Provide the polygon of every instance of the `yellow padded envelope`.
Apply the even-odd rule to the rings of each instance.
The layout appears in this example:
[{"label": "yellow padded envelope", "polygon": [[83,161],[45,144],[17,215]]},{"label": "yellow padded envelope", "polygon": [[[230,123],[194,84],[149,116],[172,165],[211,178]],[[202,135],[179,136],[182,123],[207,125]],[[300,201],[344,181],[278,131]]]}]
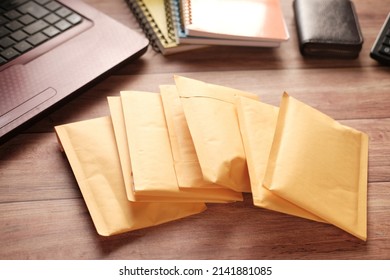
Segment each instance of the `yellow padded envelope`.
[{"label": "yellow padded envelope", "polygon": [[[130,156],[129,151],[125,125],[124,118],[122,110],[121,100],[119,96],[113,97],[108,97],[108,101],[111,114],[112,123],[114,130],[116,142],[120,160],[123,178],[127,195],[128,201],[176,201],[174,199],[157,196],[155,197],[151,196],[135,195],[134,190],[134,182]],[[179,200],[183,202],[188,200],[181,199]]]},{"label": "yellow padded envelope", "polygon": [[[121,98],[115,100],[121,104],[126,132],[128,149],[131,163],[131,169],[123,172],[128,175],[132,172],[134,180],[134,195],[137,201],[180,201],[227,202],[242,201],[242,194],[226,188],[215,189],[205,188],[180,188],[176,176],[173,160],[172,152],[161,98],[160,94],[147,92],[131,91],[121,92]],[[112,109],[111,114],[118,114]],[[126,150],[121,149],[121,152]]]},{"label": "yellow padded envelope", "polygon": [[97,231],[100,235],[107,236],[160,224],[201,212],[206,209],[204,203],[174,203],[152,202],[128,202],[124,184],[112,125],[109,116],[55,127],[59,139],[69,161],[95,226]]},{"label": "yellow padded envelope", "polygon": [[175,171],[173,167],[172,156],[169,139],[164,116],[161,98],[158,94],[145,92],[132,91],[121,92],[121,101],[124,117],[127,135],[129,150],[134,177],[134,189],[136,193],[156,195],[163,195],[170,192],[175,192],[179,191]]},{"label": "yellow padded envelope", "polygon": [[282,98],[275,136],[263,185],[279,196],[304,209],[332,224],[363,240],[367,239],[367,176],[368,154],[368,136],[361,132],[341,124],[311,107],[289,96],[285,93]]},{"label": "yellow padded envelope", "polygon": [[235,101],[235,96],[245,96],[253,99],[257,99],[256,95],[231,88],[210,84],[195,80],[179,76],[175,76],[175,81],[181,100],[190,131],[202,171],[205,180],[214,183],[230,188],[237,191],[250,192],[250,186],[249,177],[243,145],[238,122]]},{"label": "yellow padded envelope", "polygon": [[160,85],[160,91],[163,103],[165,116],[167,124],[176,174],[180,188],[225,188],[225,187],[205,181],[202,172],[191,135],[188,126],[180,99],[175,85]]},{"label": "yellow padded envelope", "polygon": [[318,221],[322,221],[322,219],[282,198],[274,194],[263,186],[263,181],[274,136],[279,110],[277,107],[263,103],[259,101],[242,97],[237,97],[237,109],[239,122],[245,150],[250,178],[254,205],[276,211]]}]

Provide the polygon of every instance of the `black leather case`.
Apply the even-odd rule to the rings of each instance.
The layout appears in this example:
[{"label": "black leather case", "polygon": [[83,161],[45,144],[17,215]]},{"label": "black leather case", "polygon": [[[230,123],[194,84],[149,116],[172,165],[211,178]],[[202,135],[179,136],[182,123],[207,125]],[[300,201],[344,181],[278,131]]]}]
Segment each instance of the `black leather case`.
[{"label": "black leather case", "polygon": [[348,0],[294,0],[293,5],[297,27],[300,50],[303,55],[310,56],[355,58],[358,56],[363,44],[363,39],[359,25],[357,16],[352,2]]}]

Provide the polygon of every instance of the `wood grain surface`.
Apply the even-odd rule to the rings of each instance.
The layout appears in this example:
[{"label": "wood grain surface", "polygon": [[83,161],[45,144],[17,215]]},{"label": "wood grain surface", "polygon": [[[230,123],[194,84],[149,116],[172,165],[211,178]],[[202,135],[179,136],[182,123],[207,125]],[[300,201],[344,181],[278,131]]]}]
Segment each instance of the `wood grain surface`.
[{"label": "wood grain surface", "polygon": [[[390,68],[381,66],[369,57],[370,49],[390,9],[390,0],[354,0],[364,38],[363,48],[358,59],[304,59],[298,51],[296,30],[291,0],[281,0],[287,25],[291,38],[279,48],[273,49],[220,46],[201,49],[164,57],[150,48],[142,58],[124,66],[112,75],[44,118],[0,147],[0,259],[386,259],[390,259]],[[52,127],[56,125],[108,115],[107,95],[119,95],[119,90],[135,90],[158,91],[159,84],[173,84],[173,73],[255,93],[265,102],[278,105],[284,91],[347,125],[365,132],[369,135],[368,206],[368,241],[364,242],[333,226],[286,215],[253,206],[251,194],[244,194],[244,202],[225,204],[208,204],[208,209],[203,213],[165,224],[110,237],[102,237],[97,234],[66,157],[61,153]],[[141,33],[139,26],[123,0],[85,0],[93,6]]]}]

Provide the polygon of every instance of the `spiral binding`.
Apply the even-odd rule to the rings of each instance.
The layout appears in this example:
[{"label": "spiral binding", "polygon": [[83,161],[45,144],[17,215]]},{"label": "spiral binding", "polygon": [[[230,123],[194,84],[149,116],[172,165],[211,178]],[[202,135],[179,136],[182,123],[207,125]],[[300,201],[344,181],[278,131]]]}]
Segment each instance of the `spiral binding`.
[{"label": "spiral binding", "polygon": [[170,0],[171,6],[171,14],[173,23],[175,24],[176,32],[179,38],[181,37],[185,37],[185,27],[182,16],[182,7],[181,0]]},{"label": "spiral binding", "polygon": [[166,17],[167,24],[168,36],[172,41],[176,41],[177,39],[177,37],[175,25],[173,18],[174,17],[172,7],[170,0],[164,0],[164,5],[165,9]]},{"label": "spiral binding", "polygon": [[180,3],[180,11],[182,16],[182,20],[184,24],[184,25],[188,25],[192,24],[192,15],[191,0],[181,0]]},{"label": "spiral binding", "polygon": [[171,15],[171,9],[168,1],[164,0],[165,11],[167,15],[167,20],[168,26],[167,26],[169,38],[166,38],[161,30],[155,21],[150,12],[142,0],[125,0],[129,7],[132,12],[136,18],[145,35],[146,35],[150,42],[153,49],[158,52],[162,52],[159,47],[159,42],[163,45],[167,45],[176,42],[176,36],[174,26]]}]

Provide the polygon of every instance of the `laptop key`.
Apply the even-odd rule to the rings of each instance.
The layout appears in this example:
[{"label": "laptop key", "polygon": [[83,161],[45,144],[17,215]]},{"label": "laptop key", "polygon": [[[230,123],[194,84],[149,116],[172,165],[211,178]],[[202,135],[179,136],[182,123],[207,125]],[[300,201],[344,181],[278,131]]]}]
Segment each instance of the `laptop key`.
[{"label": "laptop key", "polygon": [[5,17],[11,20],[12,20],[16,19],[22,15],[22,13],[21,15],[18,11],[14,10],[11,10],[5,13],[4,14]]},{"label": "laptop key", "polygon": [[38,33],[37,33],[27,39],[27,41],[31,44],[35,46],[36,45],[38,45],[42,43],[48,39],[48,37],[42,33],[40,32]]},{"label": "laptop key", "polygon": [[61,21],[55,24],[55,28],[56,27],[61,30],[63,31],[71,27],[72,25],[68,22],[65,20],[61,20]]},{"label": "laptop key", "polygon": [[71,10],[70,10],[67,8],[65,7],[63,7],[61,8],[55,12],[58,15],[62,17],[65,17],[71,14],[72,13]]},{"label": "laptop key", "polygon": [[24,28],[24,31],[30,34],[33,34],[39,31],[40,31],[45,28],[48,27],[49,24],[42,20],[39,20],[29,25]]},{"label": "laptop key", "polygon": [[50,11],[54,11],[60,8],[61,7],[63,7],[57,2],[53,2],[55,1],[51,2],[45,5],[45,8],[49,9]]},{"label": "laptop key", "polygon": [[61,19],[60,17],[53,13],[52,13],[48,15],[43,19],[47,22],[51,24],[53,24]]},{"label": "laptop key", "polygon": [[7,48],[9,49],[6,49],[0,53],[1,56],[8,60],[10,60],[14,58],[19,55],[19,52],[18,52],[12,48]]},{"label": "laptop key", "polygon": [[53,37],[59,34],[61,31],[56,28],[52,26],[49,27],[43,30],[43,33],[48,36],[51,37]]},{"label": "laptop key", "polygon": [[8,37],[3,37],[5,38],[0,39],[0,46],[4,49],[5,49],[13,45],[14,43],[15,45],[15,41]]},{"label": "laptop key", "polygon": [[44,8],[33,2],[29,2],[19,7],[18,10],[19,11],[23,14],[29,13],[31,15],[38,19],[43,17],[47,15],[49,12],[48,10]]},{"label": "laptop key", "polygon": [[9,34],[12,32],[8,29],[4,27],[1,27],[0,25],[0,38],[4,37]]},{"label": "laptop key", "polygon": [[19,42],[20,41],[21,41],[27,38],[28,36],[28,34],[27,34],[21,30],[19,30],[15,32],[10,35],[12,39],[13,39]]},{"label": "laptop key", "polygon": [[390,47],[388,46],[383,45],[380,49],[379,52],[384,55],[387,56],[389,56],[390,58]]},{"label": "laptop key", "polygon": [[35,21],[35,18],[28,14],[24,15],[17,20],[19,21],[25,25],[27,25]]},{"label": "laptop key", "polygon": [[383,41],[383,44],[389,46],[390,46],[390,36],[389,35],[385,37]]},{"label": "laptop key", "polygon": [[16,20],[12,21],[6,24],[5,26],[12,31],[18,30],[19,29],[23,27],[23,24]]},{"label": "laptop key", "polygon": [[73,25],[77,24],[82,21],[81,15],[80,17],[78,14],[73,13],[67,17],[66,20],[73,24]]},{"label": "laptop key", "polygon": [[33,48],[33,46],[27,42],[25,41],[23,41],[19,43],[14,46],[15,49],[21,53],[23,53]]}]

